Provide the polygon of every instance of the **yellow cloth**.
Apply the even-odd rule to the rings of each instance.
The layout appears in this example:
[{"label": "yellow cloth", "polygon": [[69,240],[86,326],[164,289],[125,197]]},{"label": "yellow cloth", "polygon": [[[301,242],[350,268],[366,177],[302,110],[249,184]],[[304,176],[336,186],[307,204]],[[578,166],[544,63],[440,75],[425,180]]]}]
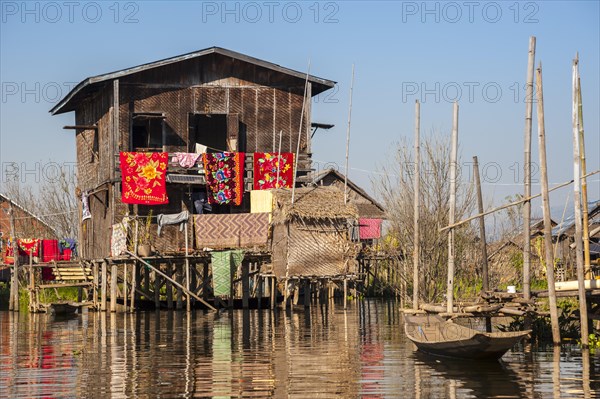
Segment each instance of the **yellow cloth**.
[{"label": "yellow cloth", "polygon": [[[273,193],[269,190],[253,190],[250,192],[251,206],[251,213],[271,213],[273,209]],[[269,215],[269,223],[271,220],[271,215]]]}]

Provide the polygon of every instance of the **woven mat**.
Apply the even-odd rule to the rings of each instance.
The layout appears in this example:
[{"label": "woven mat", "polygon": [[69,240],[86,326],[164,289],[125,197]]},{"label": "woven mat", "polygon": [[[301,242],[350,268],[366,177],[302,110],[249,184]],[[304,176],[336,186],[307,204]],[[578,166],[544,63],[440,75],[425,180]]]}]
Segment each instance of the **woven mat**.
[{"label": "woven mat", "polygon": [[213,214],[195,215],[196,248],[201,249],[206,247],[215,248],[236,248],[260,246],[265,246],[267,242],[269,227],[269,213],[252,213],[250,214]]},{"label": "woven mat", "polygon": [[230,296],[232,275],[234,272],[241,264],[244,257],[244,252],[241,250],[236,250],[232,251],[211,252],[212,277],[213,291],[215,296]]}]

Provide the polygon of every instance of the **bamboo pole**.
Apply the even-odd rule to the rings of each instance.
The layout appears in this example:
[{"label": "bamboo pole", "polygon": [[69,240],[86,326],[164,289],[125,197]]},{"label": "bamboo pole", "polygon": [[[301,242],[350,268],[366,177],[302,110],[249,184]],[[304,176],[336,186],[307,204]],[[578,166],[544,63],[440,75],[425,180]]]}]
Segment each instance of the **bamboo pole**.
[{"label": "bamboo pole", "polygon": [[352,73],[349,98],[349,107],[347,128],[346,141],[346,151],[345,166],[344,189],[344,204],[348,203],[347,202],[347,187],[349,167],[349,154],[350,132],[351,123],[352,105],[353,92],[354,74],[355,67],[352,63]]},{"label": "bamboo pole", "polygon": [[[488,268],[487,253],[486,236],[484,216],[479,217],[480,242],[480,246],[482,257],[482,287],[485,292],[489,290]],[[478,157],[474,155],[473,159],[474,167],[474,179],[476,187],[478,207],[479,214],[483,213],[483,203],[481,185],[478,161]]]},{"label": "bamboo pole", "polygon": [[[482,258],[482,290],[486,293],[489,289],[487,245],[484,216],[481,216],[479,220],[480,238],[480,247]],[[478,157],[474,155],[473,159],[474,179],[476,190],[479,213],[483,213],[484,209],[481,186],[479,170]],[[485,317],[486,329],[487,332],[492,332],[491,317]]]},{"label": "bamboo pole", "polygon": [[117,293],[118,271],[117,266],[114,262],[111,266],[111,271],[110,300],[110,311],[112,312],[116,312],[117,310]]},{"label": "bamboo pole", "polygon": [[589,214],[587,188],[586,167],[585,144],[584,133],[583,112],[580,75],[578,70],[577,83],[578,109],[579,133],[579,137],[581,172],[583,176],[581,182],[581,188],[583,208],[583,233],[584,255],[585,277],[587,279],[591,279],[590,241],[589,224]]},{"label": "bamboo pole", "polygon": [[[450,171],[450,185],[449,216],[449,224],[453,224],[455,220],[457,173],[458,122],[458,103],[454,101],[453,112],[453,124],[451,142]],[[455,265],[454,232],[455,230],[451,229],[448,232],[448,257],[447,292],[447,312],[452,314],[453,308],[454,273]]]},{"label": "bamboo pole", "polygon": [[18,247],[16,233],[14,214],[14,209],[12,206],[12,202],[10,199],[8,205],[9,206],[8,210],[10,221],[11,236],[13,252],[13,262],[11,278],[11,286],[9,296],[9,310],[14,311],[19,311],[19,302],[18,285],[19,281],[18,274],[19,264]]},{"label": "bamboo pole", "polygon": [[[535,36],[531,36],[529,42],[528,64],[527,73],[526,95],[525,99],[526,107],[524,141],[524,196],[527,198],[531,196],[531,145],[532,123],[533,100],[534,69],[536,40]],[[529,299],[531,292],[530,288],[531,252],[531,235],[530,231],[531,221],[531,203],[528,199],[524,204],[522,211],[523,213],[523,294],[525,299]]]},{"label": "bamboo pole", "polygon": [[543,93],[541,61],[536,72],[537,113],[538,117],[538,144],[539,148],[541,188],[544,223],[544,234],[545,252],[546,270],[548,285],[548,294],[552,329],[553,345],[558,346],[561,344],[556,297],[554,273],[554,260],[552,244],[551,220],[550,211],[547,168],[545,133]]},{"label": "bamboo pole", "polygon": [[[483,216],[514,206],[521,204],[529,200],[542,196],[542,194],[540,193],[506,204],[505,204],[487,211],[469,217],[453,224],[440,228],[438,231],[441,232],[461,225]],[[548,190],[548,194],[549,193],[572,184],[573,180],[568,181],[560,184]],[[588,173],[582,177],[582,179],[600,173],[600,170],[595,170],[595,171]]]},{"label": "bamboo pole", "polygon": [[420,125],[420,104],[417,99],[415,102],[415,136],[414,140],[415,158],[414,185],[414,219],[413,268],[413,309],[418,311],[419,303],[419,269],[420,247],[420,233],[419,229],[420,209]]},{"label": "bamboo pole", "polygon": [[589,341],[588,318],[585,287],[584,284],[584,268],[582,230],[581,194],[580,163],[579,120],[578,87],[578,56],[573,60],[572,73],[572,118],[573,140],[574,199],[575,238],[576,250],[576,269],[578,284],[578,292],[580,315],[581,337],[581,343],[584,348],[588,347]]},{"label": "bamboo pole", "polygon": [[102,276],[101,287],[101,308],[102,312],[107,310],[107,261],[105,260],[103,261],[102,262],[102,268],[101,272]]},{"label": "bamboo pole", "polygon": [[301,135],[303,124],[304,111],[306,104],[306,97],[308,86],[308,81],[310,69],[310,61],[309,59],[305,82],[303,97],[303,101],[301,111],[297,145],[294,162],[294,168],[292,190],[291,205],[294,205],[295,194],[296,178],[298,166],[298,160],[299,156]]},{"label": "bamboo pole", "polygon": [[277,152],[278,156],[277,165],[277,172],[276,179],[275,188],[279,188],[280,166],[281,168],[281,154],[282,134],[282,130],[280,130],[279,135],[279,143]]},{"label": "bamboo pole", "polygon": [[[189,312],[191,311],[191,307],[190,284],[190,267],[189,260],[188,255],[189,257],[188,230],[187,222],[184,226],[185,244],[185,251],[186,285],[187,296],[186,301],[186,311]],[[173,280],[170,277],[169,280]]]}]

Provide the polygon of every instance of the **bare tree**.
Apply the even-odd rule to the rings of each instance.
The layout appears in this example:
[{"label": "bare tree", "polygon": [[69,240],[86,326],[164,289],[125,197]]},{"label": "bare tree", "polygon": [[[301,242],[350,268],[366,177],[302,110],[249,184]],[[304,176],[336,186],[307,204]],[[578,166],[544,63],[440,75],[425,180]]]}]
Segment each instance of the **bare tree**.
[{"label": "bare tree", "polygon": [[[450,138],[431,134],[421,142],[421,165],[420,194],[421,210],[420,221],[421,251],[420,258],[421,278],[419,291],[423,300],[430,302],[441,301],[444,295],[447,272],[447,232],[439,232],[440,228],[448,224],[449,211],[450,169]],[[386,164],[380,166],[381,177],[373,182],[375,191],[383,201],[390,221],[389,242],[395,243],[402,262],[407,263],[401,270],[411,270],[411,254],[413,250],[413,205],[414,201],[413,184],[415,166],[412,143],[405,139],[398,143],[394,157]],[[473,281],[473,270],[478,271],[476,255],[477,233],[469,223],[455,229],[456,260],[457,270],[456,281],[466,277]],[[456,219],[459,220],[474,211],[476,204],[473,187],[469,181],[464,181],[466,168],[458,168]],[[410,276],[406,276],[406,281],[411,281]]]},{"label": "bare tree", "polygon": [[[51,179],[45,179],[37,188],[24,184],[17,179],[8,180],[4,185],[5,195],[32,214],[38,217],[55,231],[58,237],[70,237],[77,238],[79,225],[78,214],[78,200],[76,196],[76,176],[61,169],[59,174]],[[35,232],[26,232],[34,237]]]}]

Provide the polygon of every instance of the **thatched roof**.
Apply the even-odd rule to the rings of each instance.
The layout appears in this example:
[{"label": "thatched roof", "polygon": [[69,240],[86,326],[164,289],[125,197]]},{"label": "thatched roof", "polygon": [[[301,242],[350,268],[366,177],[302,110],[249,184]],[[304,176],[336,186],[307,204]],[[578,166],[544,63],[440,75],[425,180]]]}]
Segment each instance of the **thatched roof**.
[{"label": "thatched roof", "polygon": [[355,204],[348,203],[344,205],[344,197],[343,192],[334,187],[308,187],[304,188],[297,188],[294,195],[294,205],[291,204],[292,190],[288,189],[279,189],[273,191],[274,200],[273,223],[282,223],[295,218],[306,219],[354,219],[358,218],[358,211]]}]

